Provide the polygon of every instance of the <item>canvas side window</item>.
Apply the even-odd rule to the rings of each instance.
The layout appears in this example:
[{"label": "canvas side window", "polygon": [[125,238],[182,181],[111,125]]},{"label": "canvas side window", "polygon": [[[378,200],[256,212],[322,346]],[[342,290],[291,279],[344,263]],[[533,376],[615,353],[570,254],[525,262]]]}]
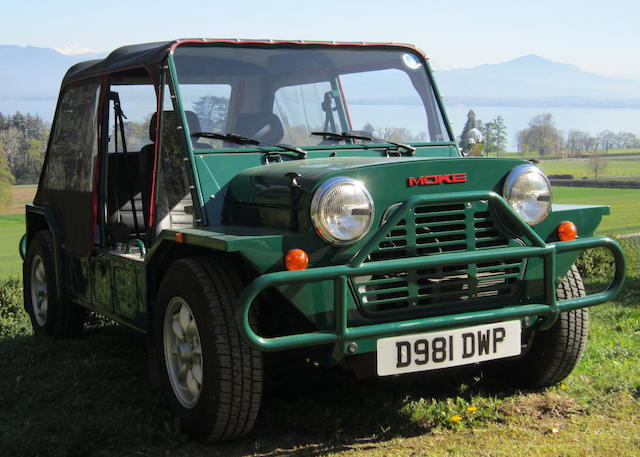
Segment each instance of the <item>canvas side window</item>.
[{"label": "canvas side window", "polygon": [[[149,137],[149,125],[151,118],[156,111],[156,94],[152,84],[111,84],[110,91],[117,96],[122,110],[124,129],[124,139],[127,152],[140,150],[151,141]],[[108,152],[123,152],[122,138],[120,138],[120,131],[116,132],[115,124],[116,114],[113,110],[113,100],[110,104],[109,123],[109,139]],[[116,145],[116,136],[118,141]]]},{"label": "canvas side window", "polygon": [[59,106],[48,154],[46,168],[44,172],[43,187],[48,189],[87,192],[92,192],[94,167],[96,160],[98,145],[97,115],[100,90],[100,83],[96,82],[70,88],[65,92]]}]

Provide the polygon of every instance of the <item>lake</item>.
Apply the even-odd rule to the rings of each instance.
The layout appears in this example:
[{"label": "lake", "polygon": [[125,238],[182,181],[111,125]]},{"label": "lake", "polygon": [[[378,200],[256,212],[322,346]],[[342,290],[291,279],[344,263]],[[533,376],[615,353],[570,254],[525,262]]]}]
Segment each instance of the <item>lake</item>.
[{"label": "lake", "polygon": [[[538,114],[548,112],[553,115],[557,128],[566,132],[572,129],[584,130],[593,135],[606,129],[616,132],[625,131],[640,135],[640,109],[616,108],[551,107],[476,106],[453,105],[446,108],[455,134],[459,135],[464,125],[469,109],[474,109],[477,118],[485,122],[489,122],[499,115],[503,117],[508,130],[509,150],[516,151],[516,133],[527,127],[530,120]],[[353,118],[364,119],[376,126],[384,127],[385,119],[395,119],[394,124],[404,126],[415,132],[427,130],[420,123],[420,119],[424,119],[424,114],[420,115],[420,107],[408,105],[357,105],[351,104],[349,108]],[[38,114],[50,123],[55,109],[56,100],[0,100],[0,113],[11,114],[18,110],[24,113]],[[353,125],[357,130],[363,126]]]}]

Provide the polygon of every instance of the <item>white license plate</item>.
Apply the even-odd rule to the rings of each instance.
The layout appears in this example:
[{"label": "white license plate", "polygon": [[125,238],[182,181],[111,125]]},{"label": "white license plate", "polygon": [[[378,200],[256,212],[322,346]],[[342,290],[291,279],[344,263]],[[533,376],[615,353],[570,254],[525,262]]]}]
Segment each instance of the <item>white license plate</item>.
[{"label": "white license plate", "polygon": [[521,351],[521,322],[517,320],[450,330],[395,337],[384,338],[377,340],[377,372],[379,376],[383,376],[444,368],[476,363],[496,359],[519,355]]}]

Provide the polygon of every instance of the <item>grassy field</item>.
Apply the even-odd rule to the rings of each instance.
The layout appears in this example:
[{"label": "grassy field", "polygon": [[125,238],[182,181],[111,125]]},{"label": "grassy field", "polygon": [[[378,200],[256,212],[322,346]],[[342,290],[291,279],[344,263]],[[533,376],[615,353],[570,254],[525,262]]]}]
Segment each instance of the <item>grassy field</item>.
[{"label": "grassy field", "polygon": [[21,268],[22,262],[19,255],[18,248],[19,241],[24,233],[24,214],[8,215],[0,216],[0,279],[21,274]]},{"label": "grassy field", "polygon": [[[572,175],[577,179],[584,177],[594,178],[594,173],[589,169],[589,159],[576,159],[571,158],[559,160],[541,160],[538,165],[547,175],[562,174],[568,174]],[[598,178],[619,178],[626,177],[640,180],[640,156],[628,157],[630,158],[618,157],[614,157],[607,160],[607,165]]]},{"label": "grassy field", "polygon": [[255,428],[248,437],[231,443],[207,446],[189,441],[166,410],[159,393],[148,379],[144,337],[122,328],[107,325],[90,327],[80,339],[63,341],[34,338],[24,331],[16,336],[0,338],[0,454],[10,456],[196,456],[418,456],[562,456],[637,457],[640,453],[640,312],[638,301],[640,283],[637,274],[630,275],[626,290],[615,302],[593,309],[588,348],[576,371],[559,386],[539,391],[516,391],[501,383],[489,370],[467,369],[445,375],[425,375],[359,380],[340,372],[301,363],[290,365],[286,357],[268,358],[264,402]]},{"label": "grassy field", "polygon": [[[613,157],[620,156],[627,156],[640,155],[640,149],[636,148],[632,148],[628,149],[612,149],[605,151],[599,151],[601,155]],[[501,157],[520,158],[524,157],[529,158],[533,158],[540,159],[540,156],[537,154],[521,154],[517,152],[507,152],[501,154]],[[560,154],[555,156],[545,157],[549,159],[557,159],[561,158]],[[494,158],[495,154],[492,154],[490,156]]]},{"label": "grassy field", "polygon": [[602,222],[597,231],[598,234],[619,234],[640,232],[640,189],[614,189],[592,188],[566,187],[553,187],[553,203],[587,204],[592,205],[609,205],[611,208],[611,215],[604,217]]},{"label": "grassy field", "polygon": [[[22,310],[20,281],[2,282],[7,273],[18,273],[20,265],[16,244],[23,231],[23,215],[0,216],[0,433],[0,455],[20,457],[57,456],[197,456],[374,456],[562,456],[637,457],[640,453],[640,287],[638,247],[626,241],[637,259],[630,266],[626,289],[615,301],[592,309],[588,350],[575,371],[561,386],[539,391],[516,391],[503,384],[490,370],[465,369],[445,375],[415,375],[403,377],[360,380],[336,370],[320,369],[300,361],[292,366],[285,356],[268,356],[265,395],[256,427],[248,437],[228,444],[205,446],[189,441],[167,411],[158,391],[148,380],[145,337],[123,328],[103,323],[91,325],[78,340],[52,341],[31,336],[28,320]],[[626,222],[640,213],[638,191],[598,189],[556,188],[555,201],[575,203],[611,203],[617,219],[612,228],[638,227]],[[589,286],[602,289],[605,278],[595,278]]]},{"label": "grassy field", "polygon": [[37,187],[36,185],[20,185],[16,186],[13,186],[13,199],[11,205],[3,210],[0,210],[0,215],[15,214],[23,214],[24,210],[25,204],[33,201]]}]

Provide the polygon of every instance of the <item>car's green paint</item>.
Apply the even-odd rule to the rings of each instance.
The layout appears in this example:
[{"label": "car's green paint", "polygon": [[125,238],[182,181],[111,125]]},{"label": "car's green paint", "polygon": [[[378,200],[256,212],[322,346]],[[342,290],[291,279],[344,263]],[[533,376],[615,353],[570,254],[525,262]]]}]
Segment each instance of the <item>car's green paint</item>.
[{"label": "car's green paint", "polygon": [[[588,238],[571,242],[546,243],[525,223],[517,215],[499,195],[489,192],[474,192],[464,194],[414,197],[406,201],[384,225],[392,228],[404,216],[405,212],[421,203],[443,203],[458,198],[462,201],[489,200],[497,204],[503,212],[529,241],[528,245],[533,247],[511,247],[472,252],[466,252],[364,263],[364,258],[358,255],[345,265],[320,267],[302,271],[295,271],[266,274],[253,281],[245,290],[239,300],[236,321],[244,337],[258,349],[272,351],[332,343],[336,344],[334,355],[341,359],[346,353],[348,343],[357,342],[365,349],[373,347],[371,338],[414,333],[421,331],[483,324],[516,318],[545,317],[537,322],[538,328],[545,329],[554,324],[559,313],[597,304],[609,300],[619,292],[624,281],[625,267],[624,256],[620,247],[615,241],[604,237]],[[390,322],[350,326],[349,322],[357,325],[356,310],[350,302],[347,283],[350,277],[465,263],[479,263],[506,260],[514,257],[527,259],[540,258],[543,263],[543,295],[538,303],[510,306],[479,311]],[[333,290],[334,318],[330,326],[319,332],[268,338],[257,335],[249,323],[249,313],[253,302],[260,292],[272,287],[331,280]],[[602,247],[610,250],[616,262],[615,278],[606,290],[590,296],[558,301],[555,292],[564,272],[558,276],[556,254],[572,253],[576,255],[583,249]],[[375,245],[389,231],[383,227],[374,236],[371,244]],[[370,250],[366,245],[361,251],[366,253]]]},{"label": "car's green paint", "polygon": [[[602,303],[611,299],[621,290],[625,275],[624,255],[619,245],[608,237],[595,237],[573,242],[561,242],[543,247],[505,248],[469,253],[448,254],[446,259],[433,256],[394,260],[383,262],[372,262],[355,269],[348,265],[331,266],[299,271],[272,273],[254,280],[244,291],[239,300],[239,307],[236,313],[236,321],[244,337],[255,347],[265,351],[273,351],[332,343],[340,345],[339,357],[345,356],[345,345],[358,340],[414,333],[427,330],[470,326],[475,324],[496,322],[510,319],[541,316],[545,318],[539,328],[547,328],[554,323],[559,313]],[[546,303],[506,306],[496,309],[360,326],[349,326],[349,310],[347,304],[347,279],[356,275],[380,273],[396,269],[425,268],[429,266],[444,266],[464,262],[483,262],[509,258],[516,256],[527,258],[539,256],[546,258],[547,274],[545,284]],[[332,280],[334,287],[334,326],[324,331],[271,338],[264,338],[254,332],[249,323],[250,305],[263,290],[285,284],[312,282],[320,280]],[[557,301],[555,295],[556,286],[554,254],[558,252],[578,251],[597,247],[607,248],[613,253],[617,266],[614,279],[606,290],[589,296]]]}]

